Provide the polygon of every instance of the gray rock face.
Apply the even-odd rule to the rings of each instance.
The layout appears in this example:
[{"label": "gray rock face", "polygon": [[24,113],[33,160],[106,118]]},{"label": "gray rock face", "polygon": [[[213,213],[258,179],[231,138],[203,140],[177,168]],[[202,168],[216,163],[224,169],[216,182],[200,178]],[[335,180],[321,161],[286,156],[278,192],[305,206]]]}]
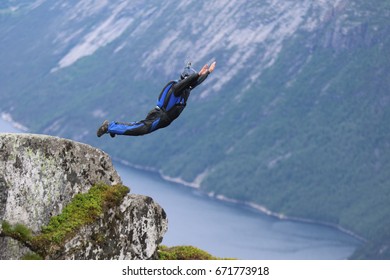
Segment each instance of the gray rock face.
[{"label": "gray rock face", "polygon": [[115,170],[108,155],[90,146],[55,137],[26,134],[0,134],[0,198],[2,202],[0,209],[0,217],[12,223],[22,223],[34,231],[38,231],[43,225],[47,224],[51,216],[60,214],[64,206],[78,193],[85,193],[94,183],[103,182],[110,185],[121,183],[121,179]]},{"label": "gray rock face", "polygon": [[157,246],[162,240],[163,234],[167,231],[166,215],[163,209],[156,204],[151,197],[136,195],[128,195],[120,206],[105,213],[104,216],[93,224],[84,227],[77,236],[68,241],[65,245],[65,249],[60,256],[56,256],[56,258],[65,259],[134,259],[141,260],[154,258]]},{"label": "gray rock face", "polygon": [[[87,192],[92,185],[101,182],[108,185],[121,184],[121,180],[113,166],[110,157],[102,151],[87,145],[64,139],[49,136],[25,134],[0,134],[0,221],[5,220],[12,224],[20,223],[25,225],[35,233],[39,233],[42,226],[46,225],[52,216],[60,214],[62,210],[72,199],[76,194]],[[94,223],[82,228],[77,235],[67,242],[64,251],[54,258],[75,259],[145,259],[152,258],[167,229],[167,220],[164,210],[150,198],[136,195],[128,195],[124,200],[121,206],[111,209]],[[4,236],[0,236],[0,259],[17,259],[30,250],[11,238]],[[92,238],[99,233],[98,242]]]}]

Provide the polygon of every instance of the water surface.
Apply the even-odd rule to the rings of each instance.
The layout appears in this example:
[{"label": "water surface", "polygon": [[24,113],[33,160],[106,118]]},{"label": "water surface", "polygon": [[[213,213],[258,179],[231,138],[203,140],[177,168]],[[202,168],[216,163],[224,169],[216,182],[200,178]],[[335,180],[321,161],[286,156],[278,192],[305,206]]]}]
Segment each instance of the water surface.
[{"label": "water surface", "polygon": [[118,163],[114,163],[125,185],[131,187],[131,192],[150,196],[165,209],[168,217],[169,228],[162,243],[169,246],[182,245],[191,245],[196,246],[218,257],[232,257],[242,259],[346,259],[353,253],[359,243],[356,239],[334,228],[322,225],[283,220],[268,216],[257,211],[241,206],[213,199],[196,190],[166,181],[156,174],[148,172],[136,170]]}]

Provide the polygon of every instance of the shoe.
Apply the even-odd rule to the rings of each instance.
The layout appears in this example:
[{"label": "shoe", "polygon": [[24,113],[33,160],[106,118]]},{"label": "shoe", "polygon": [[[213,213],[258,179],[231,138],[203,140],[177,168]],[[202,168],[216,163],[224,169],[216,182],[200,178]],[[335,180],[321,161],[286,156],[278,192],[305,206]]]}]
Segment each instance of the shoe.
[{"label": "shoe", "polygon": [[102,125],[101,125],[97,131],[97,136],[100,137],[108,132],[108,127],[109,123],[108,120],[105,120]]}]

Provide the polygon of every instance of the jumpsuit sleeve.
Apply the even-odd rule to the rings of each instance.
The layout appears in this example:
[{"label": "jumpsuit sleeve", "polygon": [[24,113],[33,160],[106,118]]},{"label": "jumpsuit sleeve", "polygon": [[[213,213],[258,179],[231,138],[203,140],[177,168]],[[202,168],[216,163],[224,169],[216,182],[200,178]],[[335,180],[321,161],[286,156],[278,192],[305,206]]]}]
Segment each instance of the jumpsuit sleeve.
[{"label": "jumpsuit sleeve", "polygon": [[194,87],[194,86],[199,78],[199,74],[197,73],[195,73],[184,79],[178,82],[172,86],[175,94],[175,96],[177,96],[176,93],[180,95],[181,92],[186,88],[190,86]]},{"label": "jumpsuit sleeve", "polygon": [[211,72],[207,72],[206,74],[199,76],[199,77],[196,82],[192,85],[192,88],[194,88],[204,82],[210,73]]}]

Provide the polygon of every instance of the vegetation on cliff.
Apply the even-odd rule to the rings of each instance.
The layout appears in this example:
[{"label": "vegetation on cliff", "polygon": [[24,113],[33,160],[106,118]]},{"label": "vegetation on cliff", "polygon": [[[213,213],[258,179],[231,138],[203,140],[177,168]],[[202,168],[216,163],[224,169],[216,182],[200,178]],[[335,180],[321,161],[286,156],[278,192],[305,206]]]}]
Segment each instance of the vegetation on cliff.
[{"label": "vegetation on cliff", "polygon": [[177,246],[169,247],[162,245],[160,246],[159,247],[158,254],[158,258],[161,260],[221,260],[222,258],[220,258],[213,256],[207,252],[193,246]]},{"label": "vegetation on cliff", "polygon": [[2,222],[2,235],[11,237],[23,243],[32,250],[36,254],[29,254],[26,258],[46,258],[55,255],[58,250],[62,250],[65,242],[73,237],[81,227],[94,222],[98,218],[106,211],[111,208],[120,205],[124,197],[130,191],[126,186],[120,185],[109,186],[105,184],[96,184],[90,188],[89,192],[82,194],[77,194],[67,206],[63,210],[61,214],[52,217],[48,224],[41,229],[41,233],[34,235],[31,230],[21,224],[12,225],[5,221]]}]

